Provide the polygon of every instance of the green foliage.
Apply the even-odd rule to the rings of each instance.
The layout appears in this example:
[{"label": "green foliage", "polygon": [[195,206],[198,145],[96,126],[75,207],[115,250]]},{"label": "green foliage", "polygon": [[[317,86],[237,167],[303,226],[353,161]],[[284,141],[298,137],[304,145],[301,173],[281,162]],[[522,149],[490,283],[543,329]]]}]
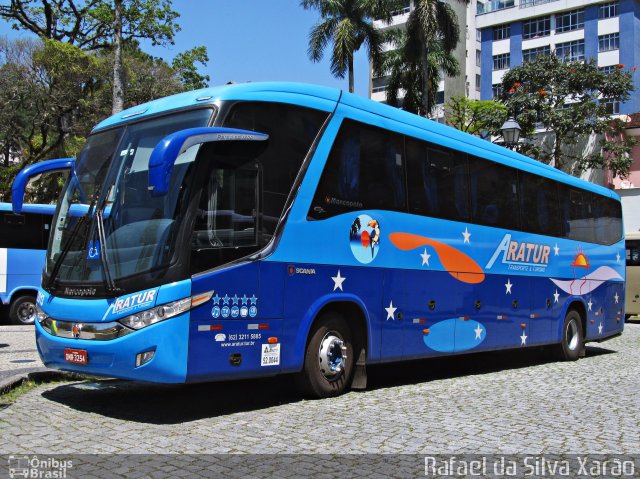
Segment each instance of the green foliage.
[{"label": "green foliage", "polygon": [[442,70],[446,75],[453,76],[459,74],[459,67],[457,61],[452,54],[458,43],[460,34],[457,16],[450,5],[441,0],[416,0],[406,25],[406,38],[402,47],[402,53],[405,69],[419,71],[408,76],[419,83],[419,87],[405,85],[404,89],[418,88],[422,105],[418,112],[425,116],[431,112],[434,106]]},{"label": "green foliage", "polygon": [[407,49],[414,48],[408,46],[408,39],[406,33],[401,30],[391,30],[386,36],[386,42],[396,47],[383,54],[383,60],[376,73],[378,75],[388,74],[387,103],[392,106],[401,107],[405,110],[419,115],[426,116],[432,111],[436,104],[438,87],[443,71],[446,75],[453,76],[459,74],[459,67],[457,61],[450,51],[445,50],[443,41],[437,40],[431,42],[429,49],[425,53],[426,57],[418,59],[411,54],[407,55]]},{"label": "green foliage", "polygon": [[[574,174],[593,166],[608,167],[624,175],[628,170],[626,157],[632,145],[627,141],[616,141],[615,127],[611,125],[611,117],[607,110],[607,103],[627,100],[633,88],[631,79],[632,73],[621,65],[611,73],[604,73],[596,65],[595,60],[584,62],[563,62],[555,56],[538,56],[536,60],[511,69],[503,77],[503,101],[522,127],[524,136],[530,136],[539,128],[552,133],[552,144],[548,147],[538,145],[534,151],[530,143],[519,144],[520,150],[526,153],[535,153],[539,160]],[[574,148],[584,137],[593,133],[605,136],[601,146],[605,147],[605,153],[584,154]]]},{"label": "green foliage", "polygon": [[[40,37],[56,40],[74,45],[86,50],[111,49],[113,35],[114,11],[114,0],[49,0],[11,0],[8,5],[0,5],[0,17],[10,22],[14,29],[33,32]],[[123,0],[123,37],[126,42],[142,38],[150,40],[154,45],[172,44],[175,34],[180,28],[176,21],[180,14],[172,10],[172,0]]]},{"label": "green foliage", "polygon": [[300,4],[306,9],[315,9],[319,11],[321,19],[312,29],[309,35],[309,43],[308,54],[311,61],[318,62],[323,58],[325,49],[332,43],[332,50],[330,66],[332,75],[337,78],[343,78],[349,73],[349,91],[354,92],[354,86],[353,55],[364,45],[371,63],[376,67],[382,60],[383,32],[373,27],[373,20],[378,19],[389,24],[391,20],[391,12],[399,7],[399,2],[395,0],[302,0]]},{"label": "green foliage", "polygon": [[481,136],[493,133],[500,130],[501,126],[508,117],[507,107],[502,103],[492,100],[472,100],[465,97],[452,97],[445,107],[445,116],[448,124],[459,130],[475,135]]},{"label": "green foliage", "polygon": [[172,67],[180,78],[186,90],[193,90],[207,87],[210,80],[209,75],[200,75],[195,64],[200,63],[205,67],[209,59],[206,46],[198,46],[184,52],[178,54],[174,59],[172,63]]}]

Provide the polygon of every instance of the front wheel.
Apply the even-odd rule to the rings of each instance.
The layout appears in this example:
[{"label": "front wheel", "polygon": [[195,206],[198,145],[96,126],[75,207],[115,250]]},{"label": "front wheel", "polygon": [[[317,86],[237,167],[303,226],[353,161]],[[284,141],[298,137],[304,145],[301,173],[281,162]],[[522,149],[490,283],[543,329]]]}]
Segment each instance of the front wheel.
[{"label": "front wheel", "polygon": [[584,339],[582,323],[580,314],[574,310],[570,310],[565,317],[563,325],[561,342],[557,345],[555,350],[556,356],[559,360],[570,361],[574,361],[578,359],[584,346]]},{"label": "front wheel", "polygon": [[304,366],[299,378],[303,391],[311,397],[322,398],[340,395],[350,386],[353,376],[355,358],[351,330],[343,317],[337,314],[331,313],[319,318],[311,331],[305,354]]},{"label": "front wheel", "polygon": [[21,325],[33,325],[36,317],[36,298],[32,295],[23,295],[14,299],[11,304],[9,313],[9,317],[12,324]]}]

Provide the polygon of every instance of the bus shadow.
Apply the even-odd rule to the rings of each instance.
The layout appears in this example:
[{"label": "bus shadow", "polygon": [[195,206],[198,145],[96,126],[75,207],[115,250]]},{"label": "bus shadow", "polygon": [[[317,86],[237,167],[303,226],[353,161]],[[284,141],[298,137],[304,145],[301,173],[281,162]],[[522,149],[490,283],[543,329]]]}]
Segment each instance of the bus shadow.
[{"label": "bus shadow", "polygon": [[[76,410],[133,422],[155,424],[174,424],[244,412],[260,410],[305,400],[290,376],[279,377],[212,383],[181,385],[160,385],[117,380],[105,380],[64,384],[41,393],[45,399],[62,404]],[[532,349],[520,351],[504,351],[472,354],[459,356],[425,359],[407,362],[373,366],[368,368],[368,388],[361,395],[379,389],[495,372],[529,367],[553,361],[548,354]],[[615,352],[601,347],[587,346],[585,359]]]}]

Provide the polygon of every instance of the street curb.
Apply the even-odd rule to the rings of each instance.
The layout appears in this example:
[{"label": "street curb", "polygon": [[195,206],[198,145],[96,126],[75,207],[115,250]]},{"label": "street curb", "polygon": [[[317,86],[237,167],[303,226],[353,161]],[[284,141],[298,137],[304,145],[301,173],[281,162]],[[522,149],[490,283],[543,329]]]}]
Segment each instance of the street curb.
[{"label": "street curb", "polygon": [[22,384],[27,380],[31,380],[37,383],[41,383],[49,381],[68,379],[71,380],[77,379],[78,376],[74,373],[70,373],[52,370],[43,369],[25,373],[17,374],[0,381],[0,395],[4,394],[14,389]]}]

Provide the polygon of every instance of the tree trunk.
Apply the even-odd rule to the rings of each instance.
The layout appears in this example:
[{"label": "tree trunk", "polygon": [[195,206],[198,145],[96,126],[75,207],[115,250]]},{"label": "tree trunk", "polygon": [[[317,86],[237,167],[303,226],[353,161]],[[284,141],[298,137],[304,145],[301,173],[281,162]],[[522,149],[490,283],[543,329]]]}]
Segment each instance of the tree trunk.
[{"label": "tree trunk", "polygon": [[423,109],[422,116],[427,117],[430,111],[430,104],[429,100],[430,94],[430,82],[427,57],[428,53],[426,45],[427,40],[423,38],[423,45],[425,45],[422,49],[422,53],[420,58],[420,62],[422,73],[422,83],[423,81],[422,90],[422,107]]},{"label": "tree trunk", "polygon": [[113,91],[112,114],[120,113],[124,107],[124,70],[122,60],[122,4],[123,0],[114,0],[114,53],[113,76]]},{"label": "tree trunk", "polygon": [[350,93],[354,93],[354,65],[353,56],[350,56],[348,62],[349,87],[349,91]]}]

